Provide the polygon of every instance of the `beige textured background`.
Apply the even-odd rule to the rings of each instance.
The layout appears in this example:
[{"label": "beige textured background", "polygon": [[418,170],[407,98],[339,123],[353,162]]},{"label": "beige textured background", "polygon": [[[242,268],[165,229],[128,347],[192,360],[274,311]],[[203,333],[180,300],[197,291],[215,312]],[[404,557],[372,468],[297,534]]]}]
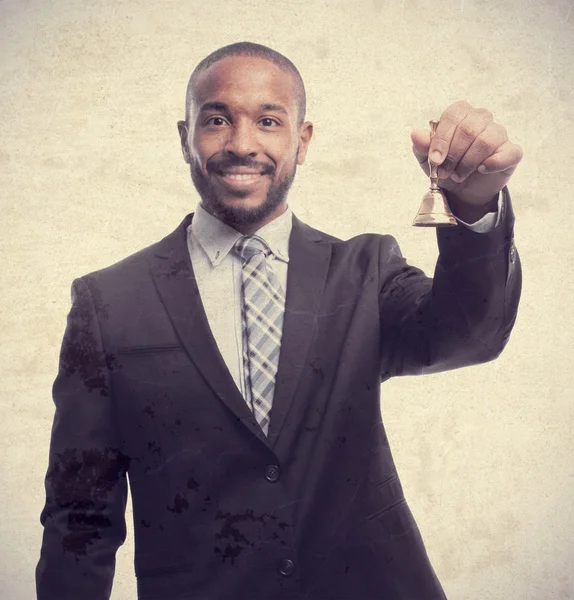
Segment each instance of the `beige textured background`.
[{"label": "beige textured background", "polygon": [[[450,600],[541,600],[574,598],[574,473],[572,336],[572,265],[574,130],[574,12],[571,0],[396,0],[298,1],[71,0],[0,0],[0,154],[1,234],[0,289],[1,361],[0,598],[8,600],[30,600],[41,535],[39,522],[53,408],[51,390],[74,277],[109,264],[171,232],[198,201],[180,154],[175,123],[182,116],[186,80],[193,66],[214,48],[245,39],[270,45],[290,57],[302,71],[309,95],[308,118],[316,124],[307,164],[300,168],[289,201],[299,218],[343,238],[370,231],[394,233],[409,261],[431,272],[437,255],[433,233],[409,226],[427,184],[411,154],[409,133],[459,98],[490,109],[526,154],[510,185],[517,217],[516,238],[524,269],[524,287],[518,321],[507,349],[495,363],[439,375],[393,380],[382,388],[383,413],[404,487],[434,565]],[[135,599],[130,512],[128,541],[120,550],[112,600]]]}]

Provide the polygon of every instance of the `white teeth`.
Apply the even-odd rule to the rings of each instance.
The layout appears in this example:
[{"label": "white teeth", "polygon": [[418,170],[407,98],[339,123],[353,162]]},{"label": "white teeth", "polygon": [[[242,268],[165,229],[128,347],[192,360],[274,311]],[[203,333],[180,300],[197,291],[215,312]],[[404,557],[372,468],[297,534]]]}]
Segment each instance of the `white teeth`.
[{"label": "white teeth", "polygon": [[226,174],[225,177],[230,178],[236,180],[240,180],[253,179],[259,177],[259,175],[257,174]]}]

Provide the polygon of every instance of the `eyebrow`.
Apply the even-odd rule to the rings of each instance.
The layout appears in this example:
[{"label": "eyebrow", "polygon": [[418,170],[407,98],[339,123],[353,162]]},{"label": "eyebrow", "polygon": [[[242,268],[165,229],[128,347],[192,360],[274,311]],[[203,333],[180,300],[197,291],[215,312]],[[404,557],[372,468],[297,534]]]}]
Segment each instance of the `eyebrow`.
[{"label": "eyebrow", "polygon": [[207,102],[203,104],[200,108],[200,112],[205,112],[211,110],[221,111],[224,112],[228,110],[228,106],[224,103],[219,102],[215,101],[210,101],[212,102]]},{"label": "eyebrow", "polygon": [[277,104],[265,103],[260,105],[261,110],[266,111],[277,112],[281,112],[287,114],[287,110],[284,106]]},{"label": "eyebrow", "polygon": [[[226,112],[230,112],[227,104],[221,102],[215,101],[211,101],[203,104],[200,108],[200,112],[206,112],[212,110]],[[285,107],[279,104],[264,103],[259,106],[262,111],[281,112],[285,114],[289,114]]]}]

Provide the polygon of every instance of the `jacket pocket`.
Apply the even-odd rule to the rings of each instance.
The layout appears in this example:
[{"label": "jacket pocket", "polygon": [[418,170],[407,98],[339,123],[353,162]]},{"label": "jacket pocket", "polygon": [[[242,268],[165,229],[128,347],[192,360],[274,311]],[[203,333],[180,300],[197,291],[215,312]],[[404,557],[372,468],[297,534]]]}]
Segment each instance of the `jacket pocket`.
[{"label": "jacket pocket", "polygon": [[142,346],[120,347],[117,350],[118,355],[135,355],[150,354],[166,352],[172,352],[183,351],[183,348],[178,344],[163,344],[165,345]]},{"label": "jacket pocket", "polygon": [[418,528],[413,515],[404,497],[402,497],[390,506],[369,516],[365,520],[372,532],[379,541],[403,536],[418,532]]},{"label": "jacket pocket", "polygon": [[406,500],[403,496],[402,498],[398,498],[395,502],[388,506],[366,517],[366,522],[372,521],[378,519],[386,513],[390,511],[403,504],[406,504]]},{"label": "jacket pocket", "polygon": [[369,486],[368,503],[368,509],[369,513],[365,517],[365,522],[370,526],[377,521],[387,519],[387,515],[392,515],[392,513],[406,503],[401,484],[396,471],[374,485],[372,482]]}]

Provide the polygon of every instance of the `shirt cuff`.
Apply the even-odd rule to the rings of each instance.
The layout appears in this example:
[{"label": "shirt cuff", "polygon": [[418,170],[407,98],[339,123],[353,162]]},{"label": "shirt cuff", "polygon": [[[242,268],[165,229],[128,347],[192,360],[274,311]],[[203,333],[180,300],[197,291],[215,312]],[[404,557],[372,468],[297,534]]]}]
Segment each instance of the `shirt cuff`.
[{"label": "shirt cuff", "polygon": [[500,223],[504,215],[504,203],[507,193],[508,193],[506,187],[498,194],[497,207],[496,212],[490,212],[474,223],[470,224],[463,221],[455,216],[455,218],[459,224],[466,227],[472,231],[478,233],[488,233],[494,230]]}]

